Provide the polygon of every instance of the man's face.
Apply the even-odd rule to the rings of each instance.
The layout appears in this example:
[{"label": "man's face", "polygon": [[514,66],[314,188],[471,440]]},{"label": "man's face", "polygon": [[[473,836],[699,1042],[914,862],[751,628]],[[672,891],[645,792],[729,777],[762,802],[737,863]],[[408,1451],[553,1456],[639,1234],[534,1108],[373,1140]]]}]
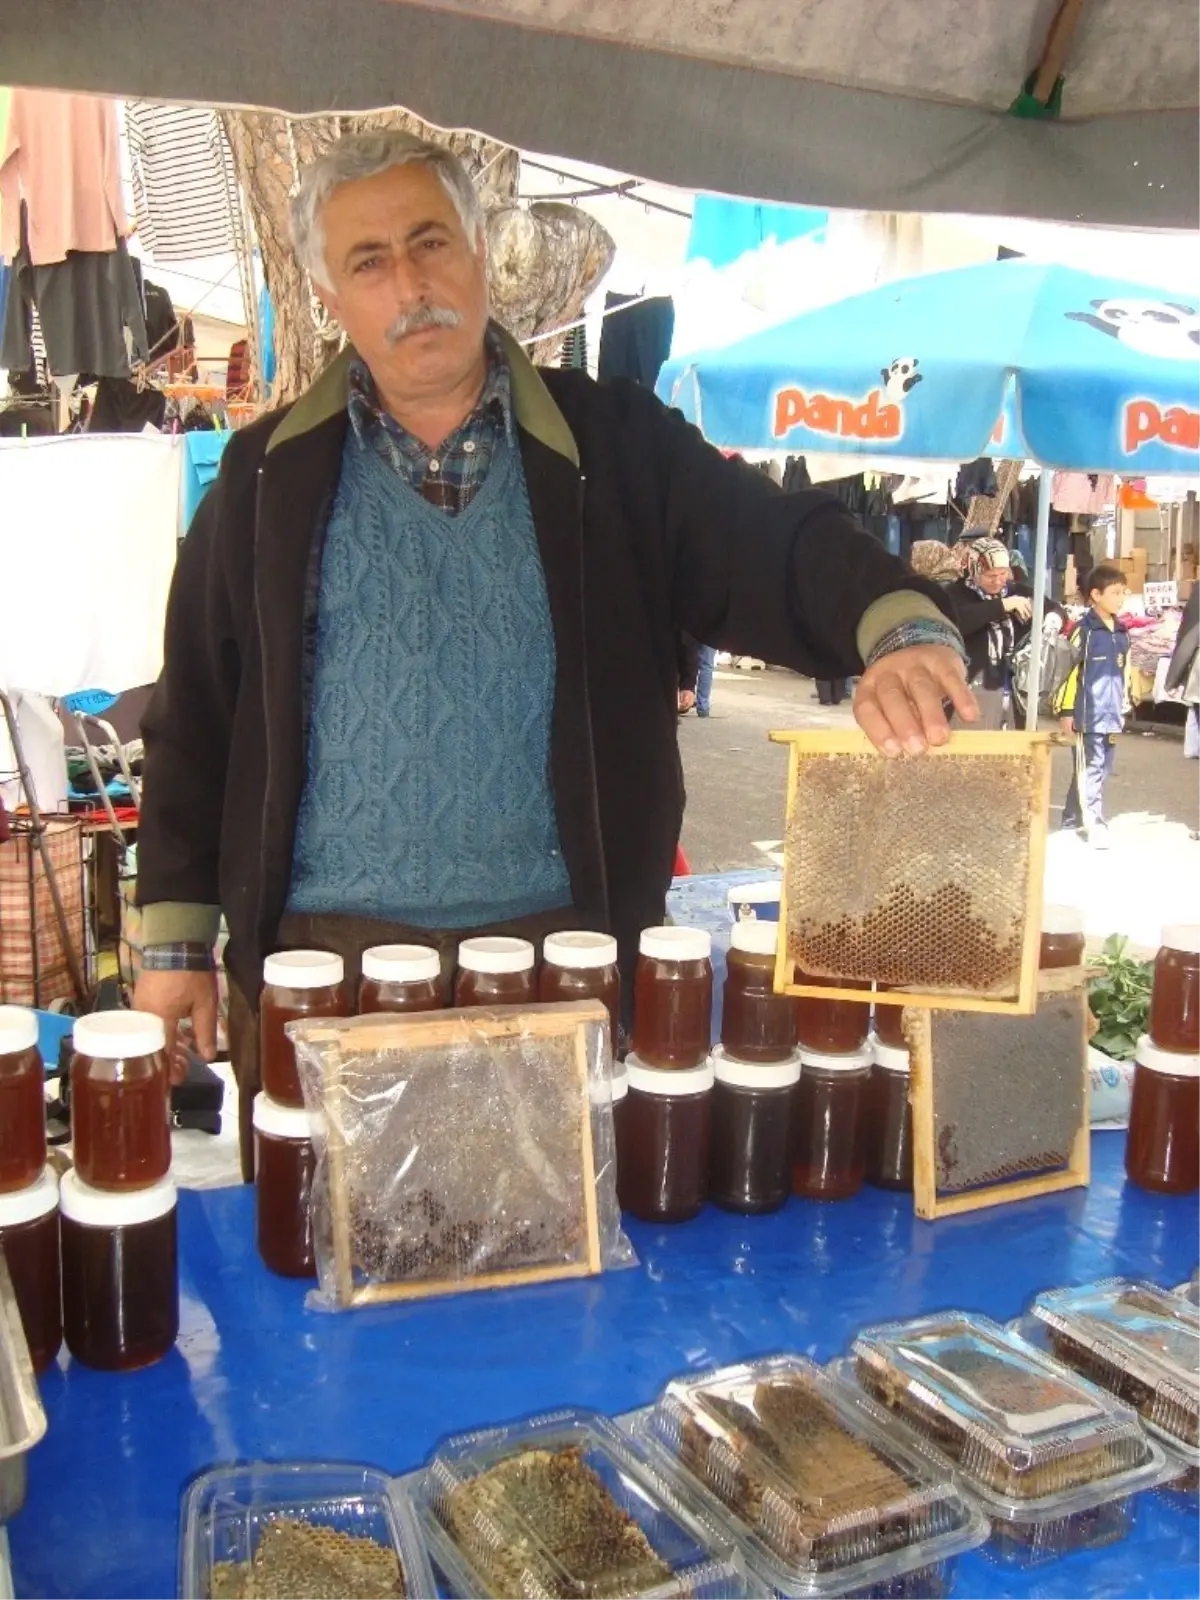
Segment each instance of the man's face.
[{"label": "man's face", "polygon": [[1091,592],[1090,599],[1092,606],[1102,615],[1114,618],[1119,615],[1124,605],[1128,592],[1125,583],[1113,583],[1102,589],[1096,589]]},{"label": "man's face", "polygon": [[985,567],[980,570],[978,582],[980,589],[987,595],[991,597],[997,597],[1003,594],[1011,579],[1012,574],[1010,567]]},{"label": "man's face", "polygon": [[[467,235],[453,203],[436,173],[425,164],[413,163],[337,187],[319,217],[324,232],[326,275],[331,287],[315,286],[319,296],[366,362],[386,398],[409,399],[436,398],[457,388],[481,362],[488,310],[484,254]],[[419,325],[430,312],[441,314],[442,325]]]}]

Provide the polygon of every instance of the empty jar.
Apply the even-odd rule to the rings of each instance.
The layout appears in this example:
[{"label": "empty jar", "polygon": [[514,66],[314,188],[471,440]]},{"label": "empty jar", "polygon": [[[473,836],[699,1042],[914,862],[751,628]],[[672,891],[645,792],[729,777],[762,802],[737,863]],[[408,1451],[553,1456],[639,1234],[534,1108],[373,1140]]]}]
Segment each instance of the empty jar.
[{"label": "empty jar", "polygon": [[60,1190],[64,1336],[71,1355],[85,1365],[106,1370],[129,1370],[154,1363],[168,1353],[178,1335],[179,1311],[175,1186],[168,1177],[140,1191],[114,1193],[88,1188],[74,1170],[63,1177]]},{"label": "empty jar", "polygon": [[796,1041],[802,1050],[836,1055],[861,1049],[867,1039],[871,1014],[868,984],[845,979],[813,977],[796,968],[793,982],[823,988],[862,989],[868,997],[862,1002],[806,996],[796,997]]},{"label": "empty jar", "polygon": [[877,1038],[871,1042],[873,1061],[865,1091],[861,1133],[866,1181],[877,1187],[901,1190],[912,1190],[912,1142],[909,1091],[911,1072],[909,1050],[891,1047]]},{"label": "empty jar", "polygon": [[841,1200],[857,1194],[863,1184],[864,1166],[861,1138],[861,1118],[872,1059],[867,1049],[838,1056],[800,1050],[801,1068],[794,1103],[792,1187],[797,1196],[821,1200]]},{"label": "empty jar", "polygon": [[1139,1187],[1162,1193],[1183,1194],[1200,1189],[1200,1056],[1160,1049],[1145,1035],[1138,1042],[1127,1139],[1126,1168],[1129,1179]]},{"label": "empty jar", "polygon": [[508,936],[479,936],[460,942],[454,997],[456,1007],[466,1007],[531,1004],[537,999],[534,947],[528,940]]},{"label": "empty jar", "polygon": [[443,1008],[445,1004],[439,952],[431,947],[407,944],[373,946],[362,954],[358,1006],[360,1014],[425,1012]]},{"label": "empty jar", "polygon": [[280,1105],[261,1093],[255,1097],[252,1116],[255,1139],[256,1238],[260,1258],[271,1271],[287,1277],[313,1277],[316,1271],[311,1206],[315,1158],[308,1112]]},{"label": "empty jar", "polygon": [[170,1167],[169,1070],[165,1049],[165,1027],[159,1016],[133,1011],[107,1011],[79,1018],[74,1024],[70,1114],[75,1169],[82,1182],[96,1189],[129,1190],[144,1188],[164,1178]]},{"label": "empty jar", "polygon": [[259,1012],[261,1084],[264,1092],[281,1104],[300,1108],[304,1103],[293,1044],[284,1030],[289,1022],[311,1018],[348,1016],[350,1009],[344,985],[344,962],[338,954],[312,950],[280,951],[266,958],[263,971],[264,983]]},{"label": "empty jar", "polygon": [[713,1052],[714,1076],[709,1197],[722,1208],[745,1213],[763,1213],[782,1207],[790,1192],[791,1119],[795,1087],[801,1074],[798,1054],[784,1062],[752,1064],[731,1059],[721,1046]]},{"label": "empty jar", "polygon": [[610,1018],[610,1036],[615,1048],[620,1020],[620,984],[617,940],[609,935],[585,931],[566,931],[550,935],[544,940],[542,963],[538,980],[538,999],[545,1003],[596,1000],[605,1005]]},{"label": "empty jar", "polygon": [[641,932],[635,978],[633,1033],[634,1053],[645,1068],[692,1069],[706,1063],[711,1040],[712,991],[711,936],[707,931],[682,927],[654,927]]},{"label": "empty jar", "polygon": [[1052,904],[1043,907],[1039,962],[1039,966],[1042,970],[1081,966],[1084,957],[1085,943],[1083,913],[1079,907]]},{"label": "empty jar", "polygon": [[1173,924],[1163,928],[1161,946],[1155,959],[1149,1027],[1150,1040],[1160,1049],[1192,1053],[1200,1051],[1200,924]]},{"label": "empty jar", "polygon": [[727,975],[723,989],[721,1044],[727,1056],[747,1062],[764,1063],[787,1061],[794,1050],[796,1039],[796,1003],[791,997],[774,993],[774,979],[779,923],[746,919],[734,924],[727,959]]},{"label": "empty jar", "polygon": [[21,1190],[0,1195],[0,1248],[7,1265],[35,1373],[40,1373],[52,1365],[62,1343],[60,1244],[58,1205],[58,1183],[52,1168],[46,1166],[34,1183]]},{"label": "empty jar", "polygon": [[649,1068],[631,1056],[626,1063],[628,1089],[620,1126],[618,1160],[618,1196],[622,1207],[641,1220],[668,1222],[687,1221],[701,1210],[708,1187],[713,1069],[709,1063],[690,1069]]},{"label": "empty jar", "polygon": [[44,1067],[38,1047],[38,1020],[35,1012],[23,1007],[0,1005],[0,1192],[25,1189],[40,1178],[46,1161]]}]

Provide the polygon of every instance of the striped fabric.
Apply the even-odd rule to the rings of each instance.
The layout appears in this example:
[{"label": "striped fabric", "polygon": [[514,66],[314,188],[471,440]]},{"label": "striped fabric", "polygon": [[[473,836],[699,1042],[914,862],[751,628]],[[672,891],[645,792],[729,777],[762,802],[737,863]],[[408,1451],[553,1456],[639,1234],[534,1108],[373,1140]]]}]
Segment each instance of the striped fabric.
[{"label": "striped fabric", "polygon": [[229,252],[235,248],[234,209],[238,204],[236,178],[232,154],[216,113],[210,109],[129,101],[126,106],[126,131],[131,164],[134,201],[139,237],[156,262],[193,259]]}]

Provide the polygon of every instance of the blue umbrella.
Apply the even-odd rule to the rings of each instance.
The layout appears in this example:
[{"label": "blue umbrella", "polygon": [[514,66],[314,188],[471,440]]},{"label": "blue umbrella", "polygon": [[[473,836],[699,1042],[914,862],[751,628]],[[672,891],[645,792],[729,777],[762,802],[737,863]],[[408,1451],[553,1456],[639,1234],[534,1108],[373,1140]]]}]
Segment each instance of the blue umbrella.
[{"label": "blue umbrella", "polygon": [[[965,461],[989,453],[1032,458],[1046,468],[1176,475],[1200,473],[1200,304],[1194,294],[1169,292],[1058,266],[1018,260],[985,264],[893,283],[795,318],[725,349],[674,358],[661,371],[657,390],[720,447]],[[1040,629],[1049,507],[1049,480],[1043,473],[1039,502],[1034,625]],[[1030,708],[1036,707],[1037,682],[1030,684]]]}]

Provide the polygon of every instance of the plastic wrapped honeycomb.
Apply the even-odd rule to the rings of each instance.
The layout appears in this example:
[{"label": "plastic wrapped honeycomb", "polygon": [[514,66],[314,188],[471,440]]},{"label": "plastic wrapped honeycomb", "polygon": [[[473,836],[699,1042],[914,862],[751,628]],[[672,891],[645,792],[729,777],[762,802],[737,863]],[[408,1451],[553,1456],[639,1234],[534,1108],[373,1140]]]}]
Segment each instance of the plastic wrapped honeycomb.
[{"label": "plastic wrapped honeycomb", "polygon": [[792,747],[784,875],[788,962],[803,973],[825,981],[838,978],[908,990],[907,1003],[920,1003],[920,995],[967,996],[1008,1008],[1031,1008],[1036,970],[1037,913],[1047,802],[1049,745],[1038,735],[957,734],[945,748],[920,759],[887,760],[857,735],[791,734],[774,736]]}]

